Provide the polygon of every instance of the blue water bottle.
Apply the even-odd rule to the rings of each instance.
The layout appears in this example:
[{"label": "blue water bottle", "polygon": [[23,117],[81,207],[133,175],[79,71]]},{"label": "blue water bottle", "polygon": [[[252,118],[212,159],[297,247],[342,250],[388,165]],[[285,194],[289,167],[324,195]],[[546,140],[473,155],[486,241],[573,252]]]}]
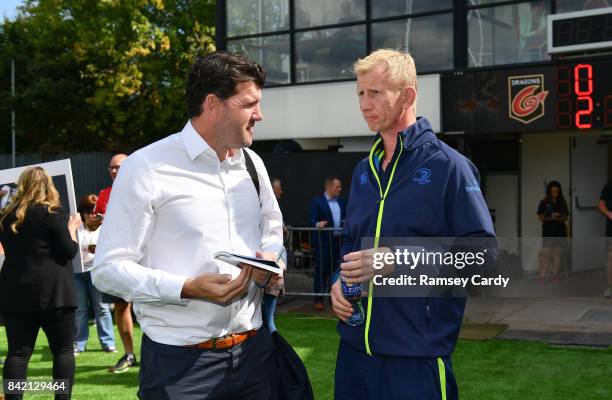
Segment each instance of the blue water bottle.
[{"label": "blue water bottle", "polygon": [[361,300],[361,296],[362,290],[361,284],[347,284],[342,276],[341,278],[341,288],[343,296],[350,302],[353,308],[353,312],[346,322],[350,326],[356,326],[360,325],[364,322],[365,318],[365,314],[363,308]]}]

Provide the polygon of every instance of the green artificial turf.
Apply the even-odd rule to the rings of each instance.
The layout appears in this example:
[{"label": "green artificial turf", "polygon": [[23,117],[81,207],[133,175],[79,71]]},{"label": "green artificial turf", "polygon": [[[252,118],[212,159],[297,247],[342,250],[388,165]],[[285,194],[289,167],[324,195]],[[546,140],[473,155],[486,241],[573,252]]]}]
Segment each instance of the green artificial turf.
[{"label": "green artificial turf", "polygon": [[[453,358],[454,369],[459,385],[461,398],[469,400],[536,400],[569,400],[612,399],[612,348],[602,349],[552,347],[545,344],[498,340],[472,341],[463,340],[459,344]],[[278,329],[295,348],[304,361],[309,372],[316,399],[333,399],[333,379],[338,338],[335,328],[335,320],[298,314],[288,313],[276,317]],[[134,368],[122,374],[111,374],[105,371],[122,355],[102,353],[93,326],[88,349],[77,358],[76,384],[73,399],[136,399],[138,369]],[[43,333],[41,332],[29,368],[29,377],[49,377],[51,369],[51,355]],[[2,328],[0,334],[0,356],[4,356],[6,351],[6,338]],[[136,353],[140,354],[140,330],[135,328]],[[38,400],[51,399],[50,395],[24,396]]]}]

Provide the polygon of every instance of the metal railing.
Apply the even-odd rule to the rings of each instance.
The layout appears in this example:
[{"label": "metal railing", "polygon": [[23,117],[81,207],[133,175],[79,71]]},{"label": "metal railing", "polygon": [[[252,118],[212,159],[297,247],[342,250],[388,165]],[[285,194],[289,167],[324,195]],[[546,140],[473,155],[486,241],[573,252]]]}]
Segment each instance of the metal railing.
[{"label": "metal railing", "polygon": [[287,226],[287,262],[288,266],[285,276],[285,291],[288,295],[311,296],[329,296],[331,278],[337,269],[339,264],[341,244],[341,236],[342,228],[320,228]]}]

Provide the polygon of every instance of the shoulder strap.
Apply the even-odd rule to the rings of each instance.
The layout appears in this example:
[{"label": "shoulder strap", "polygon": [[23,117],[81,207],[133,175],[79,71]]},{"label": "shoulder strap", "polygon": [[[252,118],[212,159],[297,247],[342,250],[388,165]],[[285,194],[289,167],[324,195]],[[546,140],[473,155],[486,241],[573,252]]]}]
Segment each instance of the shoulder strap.
[{"label": "shoulder strap", "polygon": [[247,170],[252,180],[256,190],[258,196],[259,198],[260,192],[260,188],[258,176],[257,172],[251,157],[248,153],[246,149],[243,149],[243,153],[245,157],[246,167]]}]

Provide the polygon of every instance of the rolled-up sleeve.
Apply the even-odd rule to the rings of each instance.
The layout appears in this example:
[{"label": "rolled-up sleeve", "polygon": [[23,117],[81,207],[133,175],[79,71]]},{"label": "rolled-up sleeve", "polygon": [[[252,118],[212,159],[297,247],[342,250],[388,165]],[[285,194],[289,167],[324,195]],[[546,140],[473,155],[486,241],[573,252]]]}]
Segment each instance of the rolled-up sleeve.
[{"label": "rolled-up sleeve", "polygon": [[144,157],[137,153],[125,160],[115,181],[97,244],[94,265],[91,271],[93,283],[100,291],[124,298],[125,300],[151,304],[164,304],[185,305],[189,301],[181,298],[181,293],[186,277],[151,268],[141,264],[146,246],[155,225],[155,215],[154,204],[158,192],[151,167]]}]

